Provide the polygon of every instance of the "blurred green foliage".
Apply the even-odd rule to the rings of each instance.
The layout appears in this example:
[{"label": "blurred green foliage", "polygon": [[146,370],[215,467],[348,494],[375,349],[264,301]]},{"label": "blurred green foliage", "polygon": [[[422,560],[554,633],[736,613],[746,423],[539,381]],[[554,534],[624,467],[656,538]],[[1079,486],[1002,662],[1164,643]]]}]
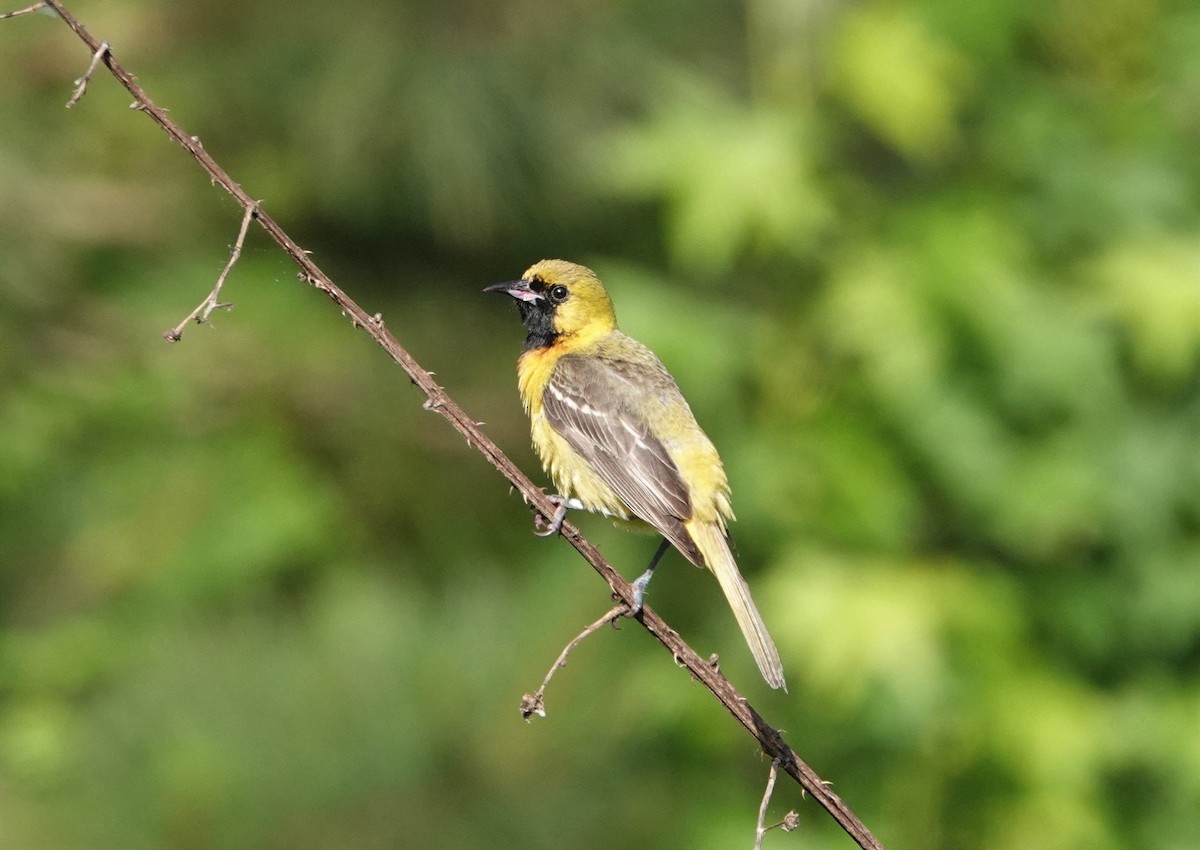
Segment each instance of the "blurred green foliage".
[{"label": "blurred green foliage", "polygon": [[[667,360],[723,454],[733,483],[740,557],[784,657],[791,693],[766,692],[712,581],[673,555],[650,600],[700,650],[721,652],[723,667],[890,847],[1003,850],[1200,847],[1200,6],[1185,0],[706,2],[232,3],[81,2],[73,9],[180,122],[369,310],[373,310],[520,463],[535,472],[511,368],[522,334],[510,309],[478,291],[550,255],[590,263],[611,285],[624,326]],[[205,295],[225,260],[241,215],[102,73],[72,112],[62,110],[87,51],[52,17],[0,22],[0,747],[0,848],[70,848],[715,847],[748,846],[767,766],[728,718],[635,627],[591,637],[551,687],[548,718],[526,728],[515,709],[565,641],[608,604],[603,587],[565,545],[533,539],[528,513],[489,467],[421,404],[400,373],[311,290],[261,234],[253,233],[226,289],[236,307],[169,347],[159,337]],[[850,841],[789,783],[780,783],[772,810],[802,809],[802,832],[767,844],[844,849]],[[614,562],[635,574],[654,543],[584,520]]]}]

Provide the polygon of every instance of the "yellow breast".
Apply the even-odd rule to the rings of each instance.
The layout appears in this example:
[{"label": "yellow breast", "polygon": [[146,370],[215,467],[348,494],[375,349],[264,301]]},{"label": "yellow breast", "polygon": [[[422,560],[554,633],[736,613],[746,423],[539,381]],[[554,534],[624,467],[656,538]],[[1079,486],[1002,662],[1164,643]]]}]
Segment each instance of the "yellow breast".
[{"label": "yellow breast", "polygon": [[518,362],[518,381],[522,402],[530,417],[532,442],[544,468],[559,494],[565,497],[579,499],[586,510],[606,514],[615,518],[626,520],[631,518],[631,513],[623,502],[612,490],[550,425],[542,409],[542,396],[555,366],[564,352],[559,345],[524,352]]}]

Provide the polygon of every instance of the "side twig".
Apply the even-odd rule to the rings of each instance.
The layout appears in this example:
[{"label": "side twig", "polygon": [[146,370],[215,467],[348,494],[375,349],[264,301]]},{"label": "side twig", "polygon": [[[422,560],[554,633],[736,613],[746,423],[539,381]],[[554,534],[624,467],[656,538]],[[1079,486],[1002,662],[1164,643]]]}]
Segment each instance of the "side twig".
[{"label": "side twig", "polygon": [[536,693],[523,695],[519,711],[527,722],[534,713],[545,718],[544,692],[556,672],[565,666],[568,655],[583,640],[605,625],[614,622],[629,611],[629,606],[623,602],[617,605],[596,621],[588,626],[567,644],[551,667]]},{"label": "side twig", "polygon": [[[135,99],[135,108],[145,114],[193,157],[209,176],[245,209],[256,207],[255,220],[300,269],[299,278],[328,296],[353,324],[372,337],[426,396],[425,407],[440,414],[516,488],[530,505],[545,516],[552,516],[555,508],[541,490],[496,445],[392,335],[381,321],[366,312],[337,286],[290,237],[203,148],[198,138],[189,135],[152,101],[127,70],[65,8],[60,0],[45,0],[94,54],[99,53],[108,69]],[[864,850],[882,850],[882,845],[850,809],[793,750],[718,670],[706,662],[648,606],[635,618],[699,680],[772,758],[808,792]],[[634,605],[634,590],[572,523],[564,522],[560,533],[607,582],[620,601]]]},{"label": "side twig", "polygon": [[39,11],[47,5],[44,1],[37,2],[28,7],[11,12],[0,14],[0,20],[4,20],[17,17]]},{"label": "side twig", "polygon": [[193,321],[198,324],[207,323],[212,312],[218,309],[232,309],[232,303],[222,303],[219,299],[221,290],[230,271],[241,255],[251,220],[258,214],[258,202],[245,208],[239,232],[228,261],[219,276],[214,287],[207,297],[178,325],[164,332],[163,337],[170,342],[178,342],[182,337],[183,331],[187,324]]},{"label": "side twig", "polygon": [[754,850],[761,850],[764,836],[769,831],[776,828],[780,828],[787,833],[799,827],[799,814],[794,811],[789,811],[782,821],[770,826],[765,826],[766,814],[776,781],[778,772],[779,760],[774,758],[771,764],[768,779],[758,815]]},{"label": "side twig", "polygon": [[93,75],[101,60],[109,51],[109,46],[107,42],[102,42],[97,47],[94,52],[89,66],[83,75],[74,81],[76,87],[70,99],[66,104],[66,108],[71,108],[82,98]]}]

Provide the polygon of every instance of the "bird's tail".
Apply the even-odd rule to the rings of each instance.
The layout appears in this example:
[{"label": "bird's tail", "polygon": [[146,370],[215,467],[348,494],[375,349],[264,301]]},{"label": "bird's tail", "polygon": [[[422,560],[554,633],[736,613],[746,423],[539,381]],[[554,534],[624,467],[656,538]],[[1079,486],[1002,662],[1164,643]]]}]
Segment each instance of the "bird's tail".
[{"label": "bird's tail", "polygon": [[738,568],[722,529],[714,522],[692,521],[686,526],[690,535],[703,556],[708,567],[716,577],[733,611],[737,622],[765,680],[773,688],[786,688],[782,667],[777,649],[751,596],[749,588]]}]

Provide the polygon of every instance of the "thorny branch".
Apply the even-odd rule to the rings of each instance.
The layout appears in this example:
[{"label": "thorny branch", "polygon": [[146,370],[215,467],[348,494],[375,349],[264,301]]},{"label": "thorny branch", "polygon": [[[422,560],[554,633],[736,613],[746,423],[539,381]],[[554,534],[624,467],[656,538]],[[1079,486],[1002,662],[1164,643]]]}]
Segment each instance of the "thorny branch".
[{"label": "thorny branch", "polygon": [[[110,71],[135,99],[131,107],[148,115],[169,137],[182,146],[217,184],[227,191],[245,210],[256,209],[254,217],[263,229],[300,268],[299,279],[326,294],[353,323],[374,339],[426,396],[426,408],[438,412],[520,492],[527,503],[547,517],[555,510],[543,491],[524,475],[431,376],[389,333],[378,315],[372,317],[344,293],[283,230],[204,149],[198,138],[187,134],[143,90],[128,71],[114,58],[113,52],[95,38],[56,0],[46,0],[46,6],[51,7]],[[834,794],[719,671],[703,659],[648,606],[635,618],[693,674],[756,740],[762,749],[804,788],[864,850],[883,850],[882,845],[838,796]],[[630,606],[634,603],[633,587],[610,566],[598,550],[570,523],[564,521],[561,534],[608,583],[618,598]]]},{"label": "thorny branch", "polygon": [[211,313],[217,309],[232,309],[232,304],[219,302],[220,292],[230,271],[240,257],[251,221],[258,213],[258,202],[250,206],[246,207],[239,232],[228,261],[219,276],[214,287],[207,297],[178,325],[164,332],[163,336],[167,341],[176,342],[181,339],[185,326],[192,321],[198,324],[207,323]]},{"label": "thorny branch", "polygon": [[565,666],[567,657],[572,650],[587,637],[605,625],[614,622],[630,610],[627,603],[621,602],[596,621],[588,626],[567,644],[551,667],[538,690],[533,694],[525,694],[521,702],[520,711],[522,717],[528,721],[532,714],[536,714],[541,717],[545,717],[544,692],[556,672]]}]

